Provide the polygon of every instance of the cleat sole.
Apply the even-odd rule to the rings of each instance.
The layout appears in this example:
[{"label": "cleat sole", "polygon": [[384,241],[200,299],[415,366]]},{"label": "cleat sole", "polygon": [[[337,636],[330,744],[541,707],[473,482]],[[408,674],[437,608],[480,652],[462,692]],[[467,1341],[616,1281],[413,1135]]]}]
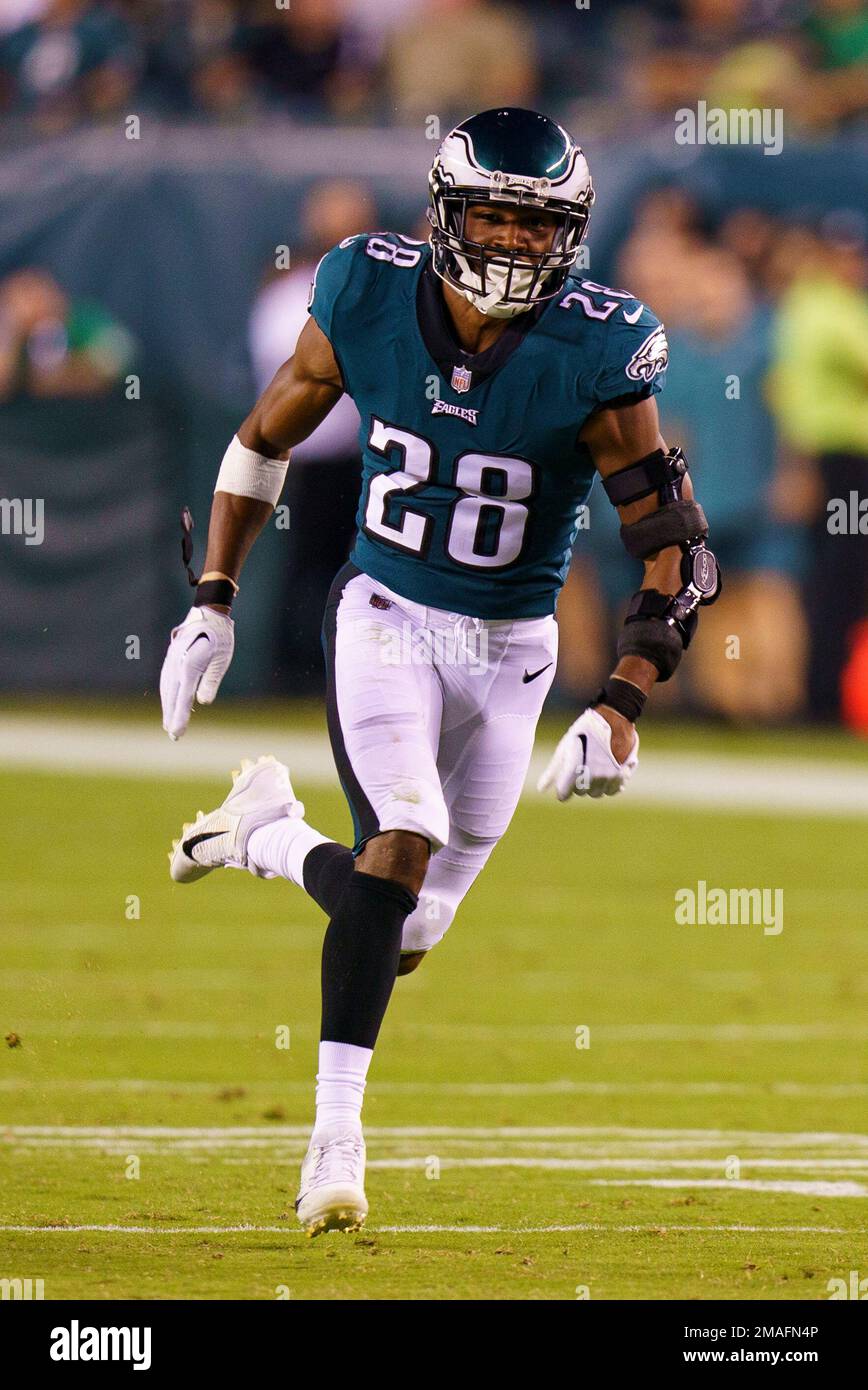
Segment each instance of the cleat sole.
[{"label": "cleat sole", "polygon": [[306,1224],[305,1229],[308,1239],[313,1239],[318,1235],[332,1231],[337,1231],[349,1234],[359,1231],[363,1227],[365,1220],[365,1215],[353,1211],[343,1210],[327,1213]]}]

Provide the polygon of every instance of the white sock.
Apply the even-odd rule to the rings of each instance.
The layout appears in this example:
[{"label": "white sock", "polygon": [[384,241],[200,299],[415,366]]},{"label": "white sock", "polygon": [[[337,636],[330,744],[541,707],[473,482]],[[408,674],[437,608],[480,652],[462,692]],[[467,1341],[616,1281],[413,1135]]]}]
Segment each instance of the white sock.
[{"label": "white sock", "polygon": [[360,1128],[362,1107],[367,1074],[373,1053],[372,1049],[350,1044],[322,1040],[319,1045],[319,1067],[317,1075],[315,1135]]},{"label": "white sock", "polygon": [[283,877],[299,887],[304,887],[302,873],[304,859],[309,851],[317,845],[329,842],[328,838],[309,826],[303,819],[283,817],[252,832],[247,845],[247,857],[251,872],[263,877]]}]

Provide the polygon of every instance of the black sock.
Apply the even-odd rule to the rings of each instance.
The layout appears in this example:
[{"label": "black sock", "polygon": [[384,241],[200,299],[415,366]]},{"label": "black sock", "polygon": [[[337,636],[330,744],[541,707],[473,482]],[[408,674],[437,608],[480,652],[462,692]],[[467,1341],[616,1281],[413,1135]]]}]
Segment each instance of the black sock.
[{"label": "black sock", "polygon": [[354,860],[351,849],[336,842],[329,841],[315,846],[304,858],[302,872],[304,889],[318,904],[330,918],[336,913],[340,899],[353,874]]},{"label": "black sock", "polygon": [[321,1039],[373,1049],[394,985],[400,958],[402,929],[405,919],[418,903],[416,895],[399,883],[354,870],[326,932],[322,956],[322,1016]]}]

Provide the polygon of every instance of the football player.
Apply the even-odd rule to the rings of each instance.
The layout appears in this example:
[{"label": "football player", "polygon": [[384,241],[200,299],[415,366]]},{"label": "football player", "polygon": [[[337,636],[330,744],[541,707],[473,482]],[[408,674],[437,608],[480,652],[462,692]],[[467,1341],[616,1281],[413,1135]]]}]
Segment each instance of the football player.
[{"label": "football player", "polygon": [[668,352],[663,326],[632,294],[586,280],[574,269],[595,195],[583,151],[563,129],[541,114],[515,108],[478,113],[444,139],[430,172],[430,244],[386,232],[349,237],[320,261],[311,291],[310,314],[293,358],[280,369],[228,447],[216,483],[205,564],[191,612],[173,632],[161,679],[164,728],[176,740],[187,728],[192,702],[212,703],[233,652],[232,604],[245,555],[277,504],[292,447],[307,437],[346,391],[362,415],[363,480],[354,550],[334,581],[324,619],[328,726],[337,769],[355,823],[352,847],[332,842],[307,823],[284,766],[269,757],[244,765],[223,805],[184,829],[171,857],[171,877],[183,884],[225,865],[288,879],[312,896],[329,918],[322,956],[322,1009],[315,1126],[302,1171],[297,1213],[308,1232],[358,1228],[367,1213],[361,1111],[369,1063],[397,975],[414,970],[443,934],[513,816],[528,767],[536,725],[557,665],[555,606],[595,473],[620,513],[624,546],[645,565],[644,582],[630,604],[613,675],[561,740],[539,784],[562,800],[617,794],[636,769],[639,741],[635,726],[653,684],[671,677],[696,627],[699,604],[714,600],[720,580],[682,454],[661,439],[654,395],[661,388]]}]

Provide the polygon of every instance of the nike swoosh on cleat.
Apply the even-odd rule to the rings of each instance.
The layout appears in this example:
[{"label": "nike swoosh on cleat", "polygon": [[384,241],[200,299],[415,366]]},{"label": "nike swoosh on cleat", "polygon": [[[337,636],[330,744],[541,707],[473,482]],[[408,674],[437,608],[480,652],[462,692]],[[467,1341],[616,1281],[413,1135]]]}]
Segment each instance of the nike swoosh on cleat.
[{"label": "nike swoosh on cleat", "polygon": [[182,850],[189,858],[193,858],[192,850],[200,843],[217,837],[226,833],[226,831],[216,831],[200,833],[183,842],[182,846]]},{"label": "nike swoosh on cleat", "polygon": [[522,683],[529,683],[535,679],[553,664],[551,661],[543,667],[531,674],[528,673],[526,669],[522,678]]}]

